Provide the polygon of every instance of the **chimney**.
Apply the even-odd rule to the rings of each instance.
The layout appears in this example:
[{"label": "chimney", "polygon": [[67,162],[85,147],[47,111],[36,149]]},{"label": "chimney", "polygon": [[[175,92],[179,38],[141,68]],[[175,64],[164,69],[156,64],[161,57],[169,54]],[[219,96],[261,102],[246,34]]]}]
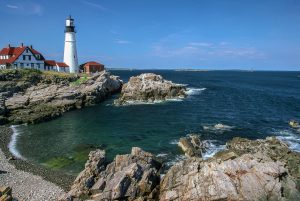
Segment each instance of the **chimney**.
[{"label": "chimney", "polygon": [[30,49],[33,49],[33,47],[34,46],[30,45]]},{"label": "chimney", "polygon": [[11,47],[9,43],[8,46],[9,49]]},{"label": "chimney", "polygon": [[21,47],[25,46],[23,45],[25,44],[21,43]]}]

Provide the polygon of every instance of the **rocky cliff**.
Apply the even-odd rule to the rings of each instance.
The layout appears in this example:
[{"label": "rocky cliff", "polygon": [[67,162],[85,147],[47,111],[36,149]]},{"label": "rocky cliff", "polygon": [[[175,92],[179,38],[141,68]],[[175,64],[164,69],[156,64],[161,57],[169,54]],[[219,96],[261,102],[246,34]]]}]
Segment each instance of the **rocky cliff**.
[{"label": "rocky cliff", "polygon": [[77,77],[71,74],[67,74],[51,72],[43,72],[31,70],[8,70],[4,71],[0,71],[0,123],[5,123],[10,122],[15,124],[24,123],[35,123],[51,119],[61,115],[63,113],[70,110],[96,104],[102,101],[111,94],[120,91],[122,85],[122,81],[118,77],[110,75],[109,72],[104,71],[90,78],[83,78]]},{"label": "rocky cliff", "polygon": [[184,98],[186,95],[186,87],[181,84],[176,84],[170,81],[163,79],[162,76],[151,73],[146,73],[135,77],[131,77],[127,83],[123,85],[119,99],[115,101],[115,105],[124,105],[137,102],[138,103],[152,103],[158,101],[164,101],[169,99]]},{"label": "rocky cliff", "polygon": [[[104,152],[99,150],[91,153],[85,169],[78,177],[74,183],[72,190],[61,200],[156,200],[174,200],[178,201],[195,200],[293,200],[300,200],[300,180],[299,166],[300,154],[290,151],[286,144],[285,144],[273,137],[262,140],[257,140],[253,141],[242,138],[235,138],[231,141],[227,143],[227,150],[219,152],[213,157],[203,161],[200,155],[192,156],[174,165],[167,171],[165,175],[160,172],[161,163],[154,158],[151,154],[143,151],[139,148],[133,148],[131,154],[125,155],[118,155],[112,163],[105,165]],[[201,143],[198,138],[189,136],[186,140],[192,140],[194,144]]]}]

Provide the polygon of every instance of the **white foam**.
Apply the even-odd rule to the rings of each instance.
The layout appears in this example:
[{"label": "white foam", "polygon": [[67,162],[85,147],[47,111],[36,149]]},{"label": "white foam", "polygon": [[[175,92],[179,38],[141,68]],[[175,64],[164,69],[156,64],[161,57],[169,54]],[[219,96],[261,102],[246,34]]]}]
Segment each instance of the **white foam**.
[{"label": "white foam", "polygon": [[225,131],[231,131],[234,127],[235,126],[224,125],[226,124],[217,123],[219,124],[211,125],[204,125],[202,126],[204,130],[210,131],[213,132],[221,132],[221,133]]},{"label": "white foam", "polygon": [[294,130],[290,129],[289,130],[285,129],[287,130],[278,130],[274,131],[274,133],[278,139],[284,142],[289,145],[289,148],[294,151],[299,152],[300,152],[300,134],[296,132],[298,132],[298,130]]},{"label": "white foam", "polygon": [[215,142],[217,141],[213,140],[206,140],[207,144],[209,145],[205,153],[203,153],[203,159],[207,159],[212,157],[217,153],[221,151],[226,149],[226,146],[224,145],[216,145]]},{"label": "white foam", "polygon": [[12,125],[10,128],[12,129],[13,133],[11,137],[11,139],[8,145],[9,150],[13,155],[14,156],[17,158],[21,159],[25,159],[20,153],[17,148],[17,143],[18,137],[23,133],[17,128],[20,126],[16,125]]},{"label": "white foam", "polygon": [[168,143],[170,144],[177,145],[179,142],[179,140],[175,139],[172,140]]},{"label": "white foam", "polygon": [[192,95],[196,95],[200,94],[205,90],[207,89],[205,88],[187,88],[187,90],[186,94],[190,96]]},{"label": "white foam", "polygon": [[170,167],[181,161],[182,161],[187,158],[185,155],[176,155],[174,159],[175,160],[170,161],[166,163],[165,163],[167,167]]},{"label": "white foam", "polygon": [[155,156],[159,158],[163,158],[169,155],[165,153],[159,153],[161,154],[158,154]]}]

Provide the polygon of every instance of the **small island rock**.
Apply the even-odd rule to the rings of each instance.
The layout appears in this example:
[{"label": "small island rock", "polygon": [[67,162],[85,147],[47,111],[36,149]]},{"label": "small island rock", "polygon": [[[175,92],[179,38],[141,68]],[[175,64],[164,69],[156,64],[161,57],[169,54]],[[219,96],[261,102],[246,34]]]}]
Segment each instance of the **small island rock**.
[{"label": "small island rock", "polygon": [[138,76],[131,77],[127,83],[123,85],[119,99],[115,101],[115,105],[124,105],[137,102],[140,103],[150,103],[158,101],[164,101],[168,99],[184,98],[186,95],[186,89],[185,85],[180,84],[176,84],[170,81],[163,79],[162,75],[158,75],[151,73],[145,73]]}]

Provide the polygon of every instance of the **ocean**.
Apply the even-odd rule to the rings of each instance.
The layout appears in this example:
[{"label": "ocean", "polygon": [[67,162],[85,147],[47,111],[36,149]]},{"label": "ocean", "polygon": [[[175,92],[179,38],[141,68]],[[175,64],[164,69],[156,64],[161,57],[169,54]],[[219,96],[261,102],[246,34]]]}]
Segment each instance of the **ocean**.
[{"label": "ocean", "polygon": [[68,173],[76,174],[83,168],[89,151],[98,148],[105,149],[109,160],[113,159],[116,154],[130,153],[131,147],[137,146],[154,154],[164,162],[167,167],[185,157],[177,145],[179,138],[191,134],[199,134],[202,140],[207,140],[211,145],[204,157],[209,157],[218,151],[224,149],[227,141],[237,136],[253,139],[264,138],[268,136],[275,136],[288,143],[292,150],[300,151],[300,130],[290,128],[288,124],[291,119],[300,120],[300,72],[264,72],[228,71],[201,71],[197,72],[166,70],[149,70],[145,71],[139,70],[112,70],[111,74],[118,75],[125,82],[131,77],[146,72],[153,72],[161,75],[166,79],[171,80],[176,83],[186,84],[189,90],[188,97],[182,100],[174,100],[152,104],[139,104],[124,106],[114,106],[113,101],[119,95],[114,96],[98,105],[66,113],[61,117],[51,121],[33,125],[27,125],[13,126],[14,134],[9,146],[11,151],[16,155],[37,164],[45,165],[50,168],[59,169]]}]

